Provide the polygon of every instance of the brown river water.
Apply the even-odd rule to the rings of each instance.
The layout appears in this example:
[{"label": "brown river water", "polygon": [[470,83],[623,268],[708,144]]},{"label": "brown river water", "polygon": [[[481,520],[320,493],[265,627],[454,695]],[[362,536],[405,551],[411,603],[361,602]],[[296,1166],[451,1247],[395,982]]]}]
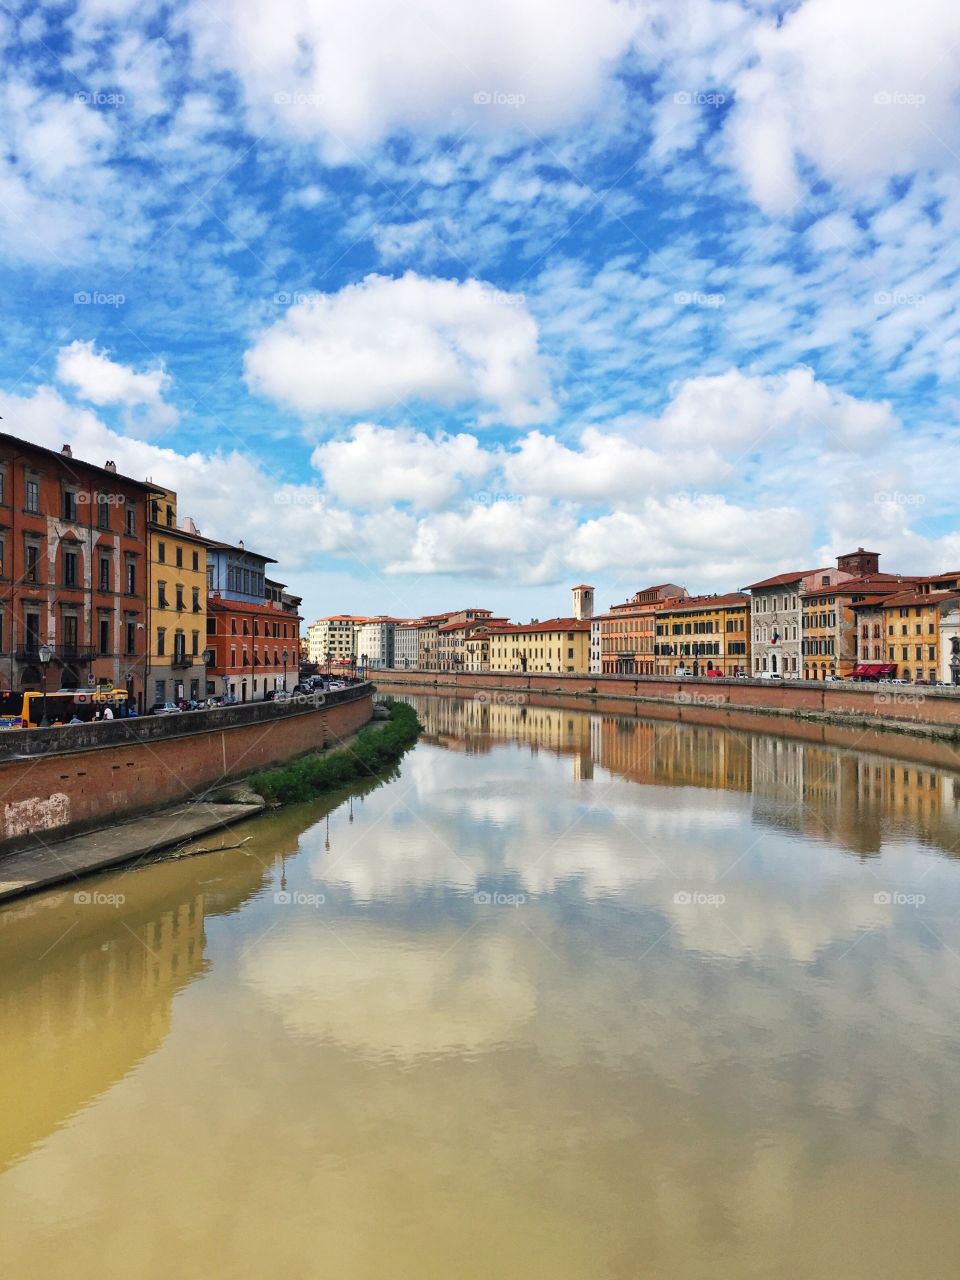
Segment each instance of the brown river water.
[{"label": "brown river water", "polygon": [[754,732],[524,704],[412,695],[427,732],[390,780],[323,803],[286,809],[236,828],[243,849],[94,878],[0,908],[0,1275],[10,1280],[251,1277],[426,1280],[634,1280],[944,1280],[960,1268],[960,773],[857,745],[825,746]]}]

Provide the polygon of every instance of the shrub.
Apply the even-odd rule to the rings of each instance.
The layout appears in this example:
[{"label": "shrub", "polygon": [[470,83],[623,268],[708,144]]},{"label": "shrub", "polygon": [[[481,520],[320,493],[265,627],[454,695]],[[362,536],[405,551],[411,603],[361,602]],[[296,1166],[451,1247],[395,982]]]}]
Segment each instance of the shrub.
[{"label": "shrub", "polygon": [[322,792],[339,788],[360,779],[367,779],[381,772],[387,765],[395,763],[416,741],[422,727],[413,708],[404,702],[393,702],[390,707],[390,720],[380,728],[365,728],[352,745],[323,756],[312,754],[278,768],[259,772],[251,776],[249,784],[267,803],[286,804],[310,800]]}]

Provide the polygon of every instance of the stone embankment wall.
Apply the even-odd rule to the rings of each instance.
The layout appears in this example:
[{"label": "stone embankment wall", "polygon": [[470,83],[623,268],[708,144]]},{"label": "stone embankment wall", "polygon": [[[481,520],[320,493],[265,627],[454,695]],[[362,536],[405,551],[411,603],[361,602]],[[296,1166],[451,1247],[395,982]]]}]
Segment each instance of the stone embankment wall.
[{"label": "stone embankment wall", "polygon": [[378,671],[374,679],[384,688],[454,689],[469,696],[480,690],[566,694],[594,693],[600,697],[628,699],[669,705],[679,710],[720,709],[828,717],[836,721],[866,722],[919,732],[929,731],[960,736],[960,691],[930,687],[796,681],[767,681],[709,678],[660,679],[655,677],[571,675],[528,675],[523,673]]},{"label": "stone embankment wall", "polygon": [[214,786],[333,743],[353,733],[371,718],[373,685],[367,684],[329,693],[320,699],[250,704],[166,717],[151,717],[46,729],[12,731],[0,737],[0,854],[181,800],[187,802]]}]

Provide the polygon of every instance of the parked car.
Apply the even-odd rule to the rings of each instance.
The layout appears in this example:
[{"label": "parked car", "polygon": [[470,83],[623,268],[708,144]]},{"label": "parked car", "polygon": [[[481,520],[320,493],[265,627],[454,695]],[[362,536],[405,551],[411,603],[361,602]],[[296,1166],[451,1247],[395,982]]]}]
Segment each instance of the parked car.
[{"label": "parked car", "polygon": [[759,679],[764,680],[781,680],[782,677],[781,673],[775,672],[761,672],[759,675]]},{"label": "parked car", "polygon": [[823,677],[825,682],[840,682],[843,678],[837,674],[828,674]]},{"label": "parked car", "polygon": [[740,671],[735,672],[735,678],[740,679],[747,679],[751,678],[749,672]]},{"label": "parked car", "polygon": [[172,702],[157,702],[149,710],[148,714],[153,715],[172,715],[181,713],[181,708]]},{"label": "parked car", "polygon": [[880,680],[879,684],[902,686],[908,685],[910,682],[905,679],[888,677]]}]

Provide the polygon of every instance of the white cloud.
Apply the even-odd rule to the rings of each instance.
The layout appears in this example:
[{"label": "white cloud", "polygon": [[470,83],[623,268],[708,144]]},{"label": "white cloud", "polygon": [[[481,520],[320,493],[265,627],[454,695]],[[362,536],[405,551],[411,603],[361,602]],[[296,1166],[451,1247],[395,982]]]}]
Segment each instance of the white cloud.
[{"label": "white cloud", "polygon": [[171,377],[161,368],[140,372],[113,360],[107,355],[97,350],[94,341],[76,340],[68,346],[60,349],[57,364],[57,378],[75,390],[81,398],[99,406],[120,405],[126,412],[130,424],[159,428],[173,426],[179,419],[178,411],[163,399],[173,383]]},{"label": "white cloud", "polygon": [[259,334],[245,357],[245,375],[250,389],[306,414],[321,412],[364,412],[425,399],[446,405],[479,403],[514,426],[545,419],[553,408],[538,346],[538,328],[519,295],[505,294],[477,280],[457,281],[423,278],[410,271],[399,279],[373,275],[334,294],[319,294],[298,302],[279,320]]},{"label": "white cloud", "polygon": [[876,189],[890,176],[952,163],[960,138],[955,102],[960,80],[955,50],[960,37],[960,9],[953,0],[919,0],[906,6],[899,0],[806,0],[783,19],[759,26],[754,33],[756,60],[734,79],[736,100],[730,127],[737,161],[755,199],[770,213],[788,213],[808,190],[801,166],[812,163],[826,178],[856,193]]},{"label": "white cloud", "polygon": [[476,482],[495,465],[495,459],[481,450],[476,437],[466,434],[432,438],[424,433],[405,428],[391,430],[372,424],[356,424],[347,439],[333,440],[317,446],[311,458],[312,465],[322,472],[326,491],[347,506],[368,510],[406,502],[415,508],[432,510],[451,503],[459,496],[464,481]]},{"label": "white cloud", "polygon": [[327,156],[341,160],[390,134],[409,129],[428,134],[458,133],[468,125],[476,129],[547,129],[574,119],[599,101],[614,63],[628,49],[639,20],[637,7],[606,0],[488,0],[483,4],[451,4],[444,0],[356,0],[345,6],[337,0],[198,0],[190,6],[188,19],[200,63],[228,69],[238,77],[255,123],[276,122],[296,136],[320,139]]}]

